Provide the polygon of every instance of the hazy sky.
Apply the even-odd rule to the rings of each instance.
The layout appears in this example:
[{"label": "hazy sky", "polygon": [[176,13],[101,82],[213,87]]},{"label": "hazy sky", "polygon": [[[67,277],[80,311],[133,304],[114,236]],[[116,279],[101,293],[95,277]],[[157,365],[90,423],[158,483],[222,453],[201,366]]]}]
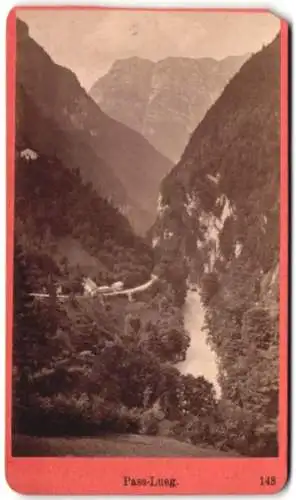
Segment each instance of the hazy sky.
[{"label": "hazy sky", "polygon": [[228,56],[255,52],[275,37],[280,28],[280,20],[270,13],[204,12],[182,12],[99,9],[91,10],[54,10],[50,9],[36,10],[19,9],[17,15],[29,25],[31,35],[49,54],[56,62],[73,70],[84,87],[89,89],[96,79],[106,73],[115,60],[134,56],[143,57],[156,61],[169,56],[178,56],[198,58],[207,56],[219,59]]}]

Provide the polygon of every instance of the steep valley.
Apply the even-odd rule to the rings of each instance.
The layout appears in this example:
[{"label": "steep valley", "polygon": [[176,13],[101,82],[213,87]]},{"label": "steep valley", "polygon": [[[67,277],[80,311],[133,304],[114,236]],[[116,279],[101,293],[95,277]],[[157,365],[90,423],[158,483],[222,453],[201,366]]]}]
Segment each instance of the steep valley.
[{"label": "steep valley", "polygon": [[[194,132],[179,162],[162,183],[157,220],[152,232],[154,250],[159,257],[159,269],[170,263],[178,264],[190,281],[197,284],[204,310],[203,325],[197,325],[195,335],[200,335],[200,343],[205,334],[207,341],[218,357],[219,374],[218,379],[221,390],[221,407],[230,420],[234,418],[241,433],[241,446],[277,454],[278,375],[279,245],[279,198],[280,146],[279,134],[280,78],[280,37],[249,59],[229,84]],[[203,365],[203,361],[196,356],[195,374]],[[191,331],[191,342],[195,342]]]}]

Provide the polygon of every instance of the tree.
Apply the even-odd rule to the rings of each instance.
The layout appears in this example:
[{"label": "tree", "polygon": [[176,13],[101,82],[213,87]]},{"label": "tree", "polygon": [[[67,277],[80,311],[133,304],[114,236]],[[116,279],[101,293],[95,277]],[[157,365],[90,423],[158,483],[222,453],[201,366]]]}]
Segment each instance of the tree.
[{"label": "tree", "polygon": [[14,254],[14,314],[13,337],[13,363],[20,372],[26,373],[38,363],[38,358],[37,353],[40,340],[40,322],[38,316],[34,299],[30,294],[32,291],[30,280],[30,270],[27,265],[27,260],[22,247],[16,242]]},{"label": "tree", "polygon": [[246,311],[243,317],[242,335],[246,343],[253,342],[260,349],[268,349],[271,343],[275,336],[275,334],[273,330],[274,326],[272,323],[270,316],[267,310],[259,306],[253,308]]}]

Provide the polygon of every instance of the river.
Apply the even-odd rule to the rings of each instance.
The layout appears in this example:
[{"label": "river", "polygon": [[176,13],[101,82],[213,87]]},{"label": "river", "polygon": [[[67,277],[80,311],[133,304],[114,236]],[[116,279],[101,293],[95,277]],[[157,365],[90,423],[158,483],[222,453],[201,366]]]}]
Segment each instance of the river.
[{"label": "river", "polygon": [[179,370],[184,374],[191,374],[195,376],[204,376],[207,380],[213,384],[216,392],[216,396],[220,397],[220,387],[218,383],[218,366],[216,356],[207,343],[206,332],[201,330],[204,322],[204,311],[198,291],[194,291],[188,290],[186,300],[184,307],[184,322],[185,328],[190,335],[191,343],[187,351],[186,360],[178,365]]}]

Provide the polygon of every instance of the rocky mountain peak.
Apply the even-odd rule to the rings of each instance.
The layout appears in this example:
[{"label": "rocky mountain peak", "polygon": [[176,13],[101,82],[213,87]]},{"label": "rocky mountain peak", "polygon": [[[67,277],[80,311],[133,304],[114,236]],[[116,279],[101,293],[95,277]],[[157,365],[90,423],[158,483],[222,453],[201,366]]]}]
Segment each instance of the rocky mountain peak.
[{"label": "rocky mountain peak", "polygon": [[109,72],[98,80],[90,90],[90,94],[93,98],[107,114],[141,133],[155,148],[175,162],[179,160],[181,154],[192,132],[228,82],[248,56],[234,56],[220,61],[210,58],[197,59],[185,57],[168,57],[157,62],[153,62],[143,58],[133,57],[115,62]]}]

